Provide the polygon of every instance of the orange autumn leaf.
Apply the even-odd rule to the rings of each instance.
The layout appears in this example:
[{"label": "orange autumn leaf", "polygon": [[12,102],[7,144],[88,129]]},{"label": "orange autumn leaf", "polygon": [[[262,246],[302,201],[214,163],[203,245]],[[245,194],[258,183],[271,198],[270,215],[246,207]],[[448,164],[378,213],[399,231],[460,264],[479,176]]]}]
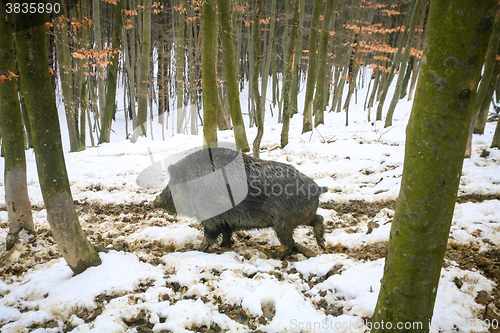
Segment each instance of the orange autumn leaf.
[{"label": "orange autumn leaf", "polygon": [[71,55],[75,58],[80,59],[85,59],[86,57],[84,55],[77,52],[73,52]]},{"label": "orange autumn leaf", "polygon": [[4,80],[9,80],[9,81],[13,79],[18,80],[18,76],[11,71],[8,71],[8,76],[4,75],[0,75],[0,83],[4,83],[6,81]]}]

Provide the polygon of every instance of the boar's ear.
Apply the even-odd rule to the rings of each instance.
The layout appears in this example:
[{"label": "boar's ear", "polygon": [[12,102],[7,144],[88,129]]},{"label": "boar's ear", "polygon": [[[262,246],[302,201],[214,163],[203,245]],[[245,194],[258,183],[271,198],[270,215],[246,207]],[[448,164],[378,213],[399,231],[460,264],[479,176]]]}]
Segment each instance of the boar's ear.
[{"label": "boar's ear", "polygon": [[181,168],[173,164],[168,167],[169,176],[170,174],[170,179],[176,181],[182,181],[182,172]]}]

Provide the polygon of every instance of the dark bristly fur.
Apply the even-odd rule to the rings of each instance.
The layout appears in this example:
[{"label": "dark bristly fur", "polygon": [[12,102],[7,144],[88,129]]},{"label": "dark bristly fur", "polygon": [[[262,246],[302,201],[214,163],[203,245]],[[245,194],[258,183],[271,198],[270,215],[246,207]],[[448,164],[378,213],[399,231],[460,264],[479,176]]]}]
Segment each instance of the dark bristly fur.
[{"label": "dark bristly fur", "polygon": [[[242,175],[243,168],[231,168],[230,163],[240,156],[238,152],[224,148],[210,148],[210,155],[214,165],[206,162],[207,150],[198,151],[188,156],[176,164],[169,167],[170,183],[154,201],[154,207],[165,208],[170,214],[177,214],[178,211],[193,212],[200,209],[200,204],[192,201],[188,193],[182,194],[182,186],[176,188],[176,195],[182,198],[181,202],[176,201],[177,211],[172,198],[171,188],[175,184],[181,184],[187,181],[196,180],[208,175],[214,171],[214,166],[224,166],[228,179],[245,176],[248,193],[235,207],[208,219],[201,221],[204,228],[204,237],[200,250],[207,251],[222,233],[223,239],[221,246],[226,247],[231,247],[231,236],[234,231],[265,228],[269,227],[273,228],[283,247],[283,251],[275,255],[281,259],[296,250],[293,234],[295,228],[300,225],[309,225],[313,227],[318,246],[324,248],[324,233],[323,218],[316,214],[320,194],[324,193],[329,189],[317,185],[313,180],[306,176],[290,165],[277,162],[258,159],[242,154],[245,175]],[[202,206],[208,209],[213,206],[217,206],[218,194],[208,195]],[[200,183],[200,186],[209,186],[212,184]],[[215,181],[225,181],[220,179]]]}]

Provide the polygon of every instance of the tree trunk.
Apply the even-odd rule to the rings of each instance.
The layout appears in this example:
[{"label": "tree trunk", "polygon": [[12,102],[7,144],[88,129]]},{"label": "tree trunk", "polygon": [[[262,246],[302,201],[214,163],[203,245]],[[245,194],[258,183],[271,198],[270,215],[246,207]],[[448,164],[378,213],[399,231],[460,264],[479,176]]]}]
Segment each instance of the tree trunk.
[{"label": "tree trunk", "polygon": [[16,44],[20,74],[27,107],[31,124],[38,175],[45,207],[47,211],[47,219],[50,225],[53,236],[65,260],[75,274],[83,272],[86,268],[100,264],[100,259],[95,248],[87,239],[78,221],[78,217],[73,202],[63,154],[60,130],[54,93],[52,89],[51,79],[47,62],[48,55],[46,45],[45,20],[38,22],[28,14],[21,14],[16,19],[16,26],[23,24],[34,24],[29,28],[22,30],[18,27],[16,34]]},{"label": "tree trunk", "polygon": [[333,15],[335,0],[327,0],[326,2],[325,15],[322,24],[319,44],[318,57],[318,71],[319,75],[317,75],[316,90],[314,100],[314,119],[315,127],[324,123],[324,112],[326,105],[326,92],[327,88],[326,84],[327,62],[327,55],[329,35],[330,29],[329,29]]},{"label": "tree trunk", "polygon": [[[477,96],[474,103],[474,110],[478,115],[482,106],[485,101],[487,106],[489,106],[492,94],[488,97],[488,91],[491,86],[496,86],[497,77],[500,65],[499,67],[496,57],[499,53],[500,27],[500,15],[497,15],[494,27],[489,41],[485,66],[482,78],[477,92]],[[483,134],[487,116],[488,107],[486,107],[486,115],[481,116],[481,121],[478,125],[477,130],[478,134]]]},{"label": "tree trunk", "polygon": [[295,0],[291,34],[287,60],[286,65],[286,79],[283,91],[284,95],[283,108],[283,121],[281,137],[281,148],[285,147],[288,143],[289,125],[290,119],[293,113],[290,105],[292,92],[291,87],[293,79],[293,73],[295,65],[295,44],[297,40],[297,32],[299,24],[300,13],[301,9],[301,0]]},{"label": "tree trunk", "polygon": [[138,80],[138,104],[137,117],[138,135],[146,135],[147,111],[147,104],[149,88],[149,77],[151,57],[151,22],[152,0],[145,0],[142,19],[143,26],[142,27],[142,44],[138,74],[137,76]]},{"label": "tree trunk", "polygon": [[493,77],[492,81],[491,81],[489,86],[485,97],[479,111],[478,117],[474,125],[473,134],[484,134],[485,125],[486,125],[488,117],[490,106],[492,102],[493,95],[496,89],[496,85],[498,77],[500,73],[500,65],[497,63],[494,70]]},{"label": "tree trunk", "polygon": [[300,86],[301,70],[301,65],[303,50],[303,34],[304,36],[303,24],[305,17],[305,11],[301,10],[299,17],[299,22],[297,28],[297,34],[295,46],[295,50],[294,63],[295,67],[293,73],[293,77],[291,89],[290,100],[291,111],[293,115],[298,113],[298,98]]},{"label": "tree trunk", "polygon": [[283,118],[283,107],[285,92],[283,88],[285,83],[287,80],[287,68],[286,59],[288,59],[290,34],[289,32],[291,23],[291,19],[289,19],[293,14],[292,10],[293,4],[289,1],[285,1],[284,7],[285,9],[285,19],[283,33],[281,39],[282,41],[281,54],[282,63],[284,64],[282,70],[282,87],[281,92],[278,96],[278,122],[282,124]]},{"label": "tree trunk", "polygon": [[[405,42],[405,38],[406,34],[403,32],[401,32],[398,42],[398,49],[393,59],[392,64],[390,68],[389,73],[384,73],[383,79],[386,75],[387,79],[381,81],[381,83],[379,86],[380,100],[377,109],[376,120],[382,120],[382,116],[383,106],[388,93],[389,88],[393,80],[396,70],[399,66],[401,62],[401,56]],[[412,16],[408,15],[405,21],[406,30],[410,29],[409,28],[409,20]]]},{"label": "tree trunk", "polygon": [[176,67],[177,89],[177,108],[176,112],[177,120],[177,133],[183,133],[184,129],[183,124],[184,116],[185,118],[184,87],[185,53],[185,48],[184,44],[185,40],[185,23],[184,0],[180,0],[180,9],[176,11],[175,10],[177,26],[176,31]]},{"label": "tree trunk", "polygon": [[491,148],[500,148],[500,121],[497,121],[497,124],[493,139],[492,141]]},{"label": "tree trunk", "polygon": [[114,6],[112,40],[111,44],[113,49],[116,51],[111,59],[111,64],[108,65],[107,76],[106,83],[107,81],[106,90],[105,107],[101,114],[101,128],[99,140],[99,144],[110,141],[111,124],[115,108],[117,79],[119,59],[119,53],[117,52],[120,48],[121,43],[122,19],[122,14],[121,12],[124,0],[120,0]]},{"label": "tree trunk", "polygon": [[[5,189],[5,200],[7,208],[9,224],[9,231],[6,238],[6,250],[12,249],[17,239],[19,233],[23,228],[30,233],[35,234],[35,230],[31,212],[31,206],[27,191],[26,166],[24,146],[23,125],[18,96],[17,82],[18,78],[6,79],[1,85],[0,94],[0,125],[2,129],[2,144],[5,167],[4,173]],[[9,76],[9,71],[15,71],[16,67],[16,63],[14,53],[14,48],[13,35],[10,22],[6,19],[5,7],[0,8],[0,34],[2,37],[0,40],[0,75]]]},{"label": "tree trunk", "polygon": [[[58,30],[58,39],[55,43],[57,52],[57,59],[59,67],[59,72],[64,103],[68,130],[70,141],[70,151],[75,152],[79,150],[79,137],[77,121],[78,108],[76,106],[73,89],[74,85],[72,60],[70,52],[70,42],[68,32],[68,22],[64,22]],[[62,6],[64,14],[67,16],[66,7]]]},{"label": "tree trunk", "polygon": [[[377,68],[374,75],[375,75],[373,86],[370,95],[367,106],[368,110],[367,111],[367,118],[369,122],[371,119],[371,109],[373,105],[377,90],[380,80],[381,75],[380,68],[380,61],[377,61],[376,66],[377,64]],[[368,89],[367,94],[367,96],[369,91]]]},{"label": "tree trunk", "polygon": [[[197,57],[197,53],[199,53],[199,48],[196,47],[197,35],[198,23],[194,21],[189,21],[187,30],[189,34],[187,43],[188,47],[188,77],[190,86],[188,90],[189,92],[189,102],[190,124],[190,129],[191,135],[198,135],[197,120],[197,110],[196,103],[198,88],[197,89],[196,77],[198,70],[196,63]],[[193,17],[196,15],[195,11],[193,7],[189,7],[190,12],[189,16]]]},{"label": "tree trunk", "polygon": [[[264,43],[266,47],[262,55],[261,73],[261,105],[263,112],[263,118],[264,120],[267,98],[267,90],[269,79],[272,59],[275,59],[274,53],[275,39],[275,34],[276,16],[271,16],[269,30],[265,32],[268,37]],[[272,0],[270,4],[271,8],[267,9],[271,12],[276,12],[276,0]]]},{"label": "tree trunk", "polygon": [[215,60],[216,53],[215,46],[215,0],[207,0],[203,3],[201,19],[201,52],[202,74],[203,100],[203,113],[204,119],[203,123],[204,137],[204,145],[211,147],[217,145],[217,115],[216,111],[217,103],[216,61]]},{"label": "tree trunk", "polygon": [[236,71],[231,21],[230,12],[230,5],[229,0],[218,0],[218,7],[220,16],[221,36],[223,53],[224,69],[226,79],[227,95],[229,102],[229,106],[235,139],[236,144],[241,151],[246,152],[250,150],[247,140],[244,124],[242,116],[239,95]]},{"label": "tree trunk", "polygon": [[402,85],[400,90],[400,94],[399,99],[403,99],[407,94],[407,90],[409,81],[411,77],[411,76],[415,69],[414,66],[414,60],[415,56],[410,56],[407,63],[406,70],[403,80]]},{"label": "tree trunk", "polygon": [[[92,6],[93,16],[92,14],[93,22],[94,40],[95,48],[97,52],[101,52],[103,49],[103,45],[101,19],[101,11],[100,0],[93,0]],[[105,106],[105,90],[103,70],[102,66],[97,66],[97,75],[96,77],[98,93],[98,99],[99,105],[94,110],[98,116],[101,113]]]},{"label": "tree trunk", "polygon": [[401,62],[400,71],[396,85],[395,92],[392,99],[387,113],[384,127],[392,126],[392,120],[396,105],[400,98],[402,88],[402,84],[405,76],[404,70],[407,66],[408,61],[410,53],[414,38],[414,33],[419,15],[421,5],[423,0],[417,0],[411,3],[413,7],[407,15],[411,15],[410,24],[408,28],[407,27],[405,50],[401,57]]},{"label": "tree trunk", "polygon": [[[125,28],[123,28],[123,32],[124,52],[125,52],[124,59],[124,64],[126,67],[126,71],[128,79],[128,86],[129,104],[132,122],[133,126],[133,130],[134,136],[137,136],[139,131],[137,122],[136,109],[136,88],[135,75],[134,56],[132,52],[132,46],[129,50],[128,43],[128,37]],[[131,39],[132,44],[136,44],[132,41]]]},{"label": "tree trunk", "polygon": [[[346,60],[341,61],[340,65],[342,72],[342,74],[336,88],[336,94],[334,94],[333,105],[339,105],[337,108],[337,112],[341,112],[341,107],[343,92],[345,83],[348,76],[349,67],[353,53],[353,46],[356,34],[353,30],[349,30],[349,36],[347,50],[346,55],[342,58]],[[360,10],[361,0],[356,2],[353,6],[350,17],[350,25],[352,26],[359,20],[361,9]],[[347,124],[347,118],[348,112],[346,112],[346,126]]]},{"label": "tree trunk", "polygon": [[263,8],[263,0],[257,0],[256,4],[254,20],[252,28],[253,32],[253,38],[255,50],[255,55],[256,61],[252,73],[253,78],[252,83],[252,92],[255,105],[255,117],[257,128],[257,134],[252,147],[254,157],[259,158],[260,143],[264,132],[264,111],[262,107],[261,97],[259,92],[258,85],[259,80],[258,80],[262,62],[262,56],[260,32],[260,19]]},{"label": "tree trunk", "polygon": [[[424,23],[426,16],[428,1],[424,1],[422,7],[418,25],[417,30],[417,35],[415,45],[415,49],[422,50],[422,37],[424,29]],[[408,95],[408,101],[411,100],[412,96],[414,90],[420,67],[420,63],[417,58],[418,57],[413,57],[413,71],[409,90]]]},{"label": "tree trunk", "polygon": [[[77,122],[78,142],[78,151],[84,150],[86,146],[85,125],[86,125],[85,104],[87,100],[84,95],[86,81],[84,65],[87,59],[73,59],[73,78],[74,82],[73,89],[73,93],[76,111],[75,114]],[[89,46],[88,29],[82,28],[74,28],[70,31],[76,39],[73,44],[75,48],[88,50]],[[70,11],[70,16],[82,23],[85,17],[89,17],[88,9],[90,7],[87,0],[81,0],[81,6],[75,6]]]},{"label": "tree trunk", "polygon": [[[356,44],[351,57],[352,61],[351,72],[349,82],[349,87],[345,102],[344,107],[343,107],[346,113],[346,121],[345,126],[349,126],[348,125],[349,108],[353,93],[355,94],[355,104],[357,104],[357,93],[356,82],[358,78],[358,74],[361,68],[360,64],[363,63],[363,59],[364,54],[359,50],[359,45],[366,42],[369,34],[365,33],[366,34],[357,33],[357,40],[352,41]],[[365,24],[369,27],[372,24],[376,8],[373,6],[368,13],[368,17]],[[361,10],[358,10],[359,12],[356,17],[356,21],[361,22],[358,25],[361,32],[362,30],[362,23],[365,19],[360,19],[360,14]]]},{"label": "tree trunk", "polygon": [[[407,129],[404,168],[401,187],[391,231],[381,288],[372,321],[373,332],[387,332],[390,324],[397,332],[428,332],[436,295],[459,185],[468,130],[473,111],[472,106],[491,28],[494,15],[495,1],[472,2],[464,0],[431,1],[423,59],[427,59],[422,65],[412,112]],[[419,323],[423,326],[407,329],[397,328],[398,323],[408,324]]]},{"label": "tree trunk", "polygon": [[303,124],[302,133],[310,131],[313,129],[312,115],[313,113],[313,101],[314,91],[316,83],[318,62],[317,55],[318,34],[320,19],[320,15],[323,0],[314,0],[312,12],[311,23],[309,33],[309,57],[307,78],[306,87],[305,101],[303,113]]},{"label": "tree trunk", "polygon": [[[485,66],[483,76],[481,80],[473,106],[474,111],[474,115],[471,121],[467,143],[465,154],[465,158],[470,158],[472,149],[472,137],[476,121],[479,115],[480,109],[487,94],[489,86],[493,78],[496,65],[496,57],[498,53],[500,34],[500,15],[497,16],[489,42]],[[495,76],[494,82],[496,82],[496,78]]]},{"label": "tree trunk", "polygon": [[28,139],[27,146],[29,148],[33,148],[32,137],[31,132],[31,128],[25,102],[20,80],[18,78],[17,82],[17,86],[19,93],[19,102],[20,102],[22,118],[25,129],[27,136],[27,141]]}]

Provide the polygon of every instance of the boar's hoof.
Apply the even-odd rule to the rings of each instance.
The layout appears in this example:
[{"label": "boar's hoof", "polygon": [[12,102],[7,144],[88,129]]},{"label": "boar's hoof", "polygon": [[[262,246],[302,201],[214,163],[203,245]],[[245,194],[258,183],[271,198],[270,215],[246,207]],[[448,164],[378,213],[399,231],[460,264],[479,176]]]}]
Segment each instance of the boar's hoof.
[{"label": "boar's hoof", "polygon": [[231,248],[232,244],[232,242],[233,241],[229,240],[224,239],[221,244],[220,247],[229,248]]},{"label": "boar's hoof", "polygon": [[211,242],[205,237],[204,237],[201,245],[199,249],[199,251],[204,252],[208,252],[209,249],[211,245]]},{"label": "boar's hoof", "polygon": [[297,251],[297,249],[295,246],[286,248],[286,249],[282,246],[281,248],[283,249],[279,250],[271,255],[272,258],[274,259],[278,259],[282,260],[284,259],[293,253]]},{"label": "boar's hoof", "polygon": [[278,251],[274,253],[270,256],[274,259],[282,260],[284,259],[291,254],[291,251]]}]

